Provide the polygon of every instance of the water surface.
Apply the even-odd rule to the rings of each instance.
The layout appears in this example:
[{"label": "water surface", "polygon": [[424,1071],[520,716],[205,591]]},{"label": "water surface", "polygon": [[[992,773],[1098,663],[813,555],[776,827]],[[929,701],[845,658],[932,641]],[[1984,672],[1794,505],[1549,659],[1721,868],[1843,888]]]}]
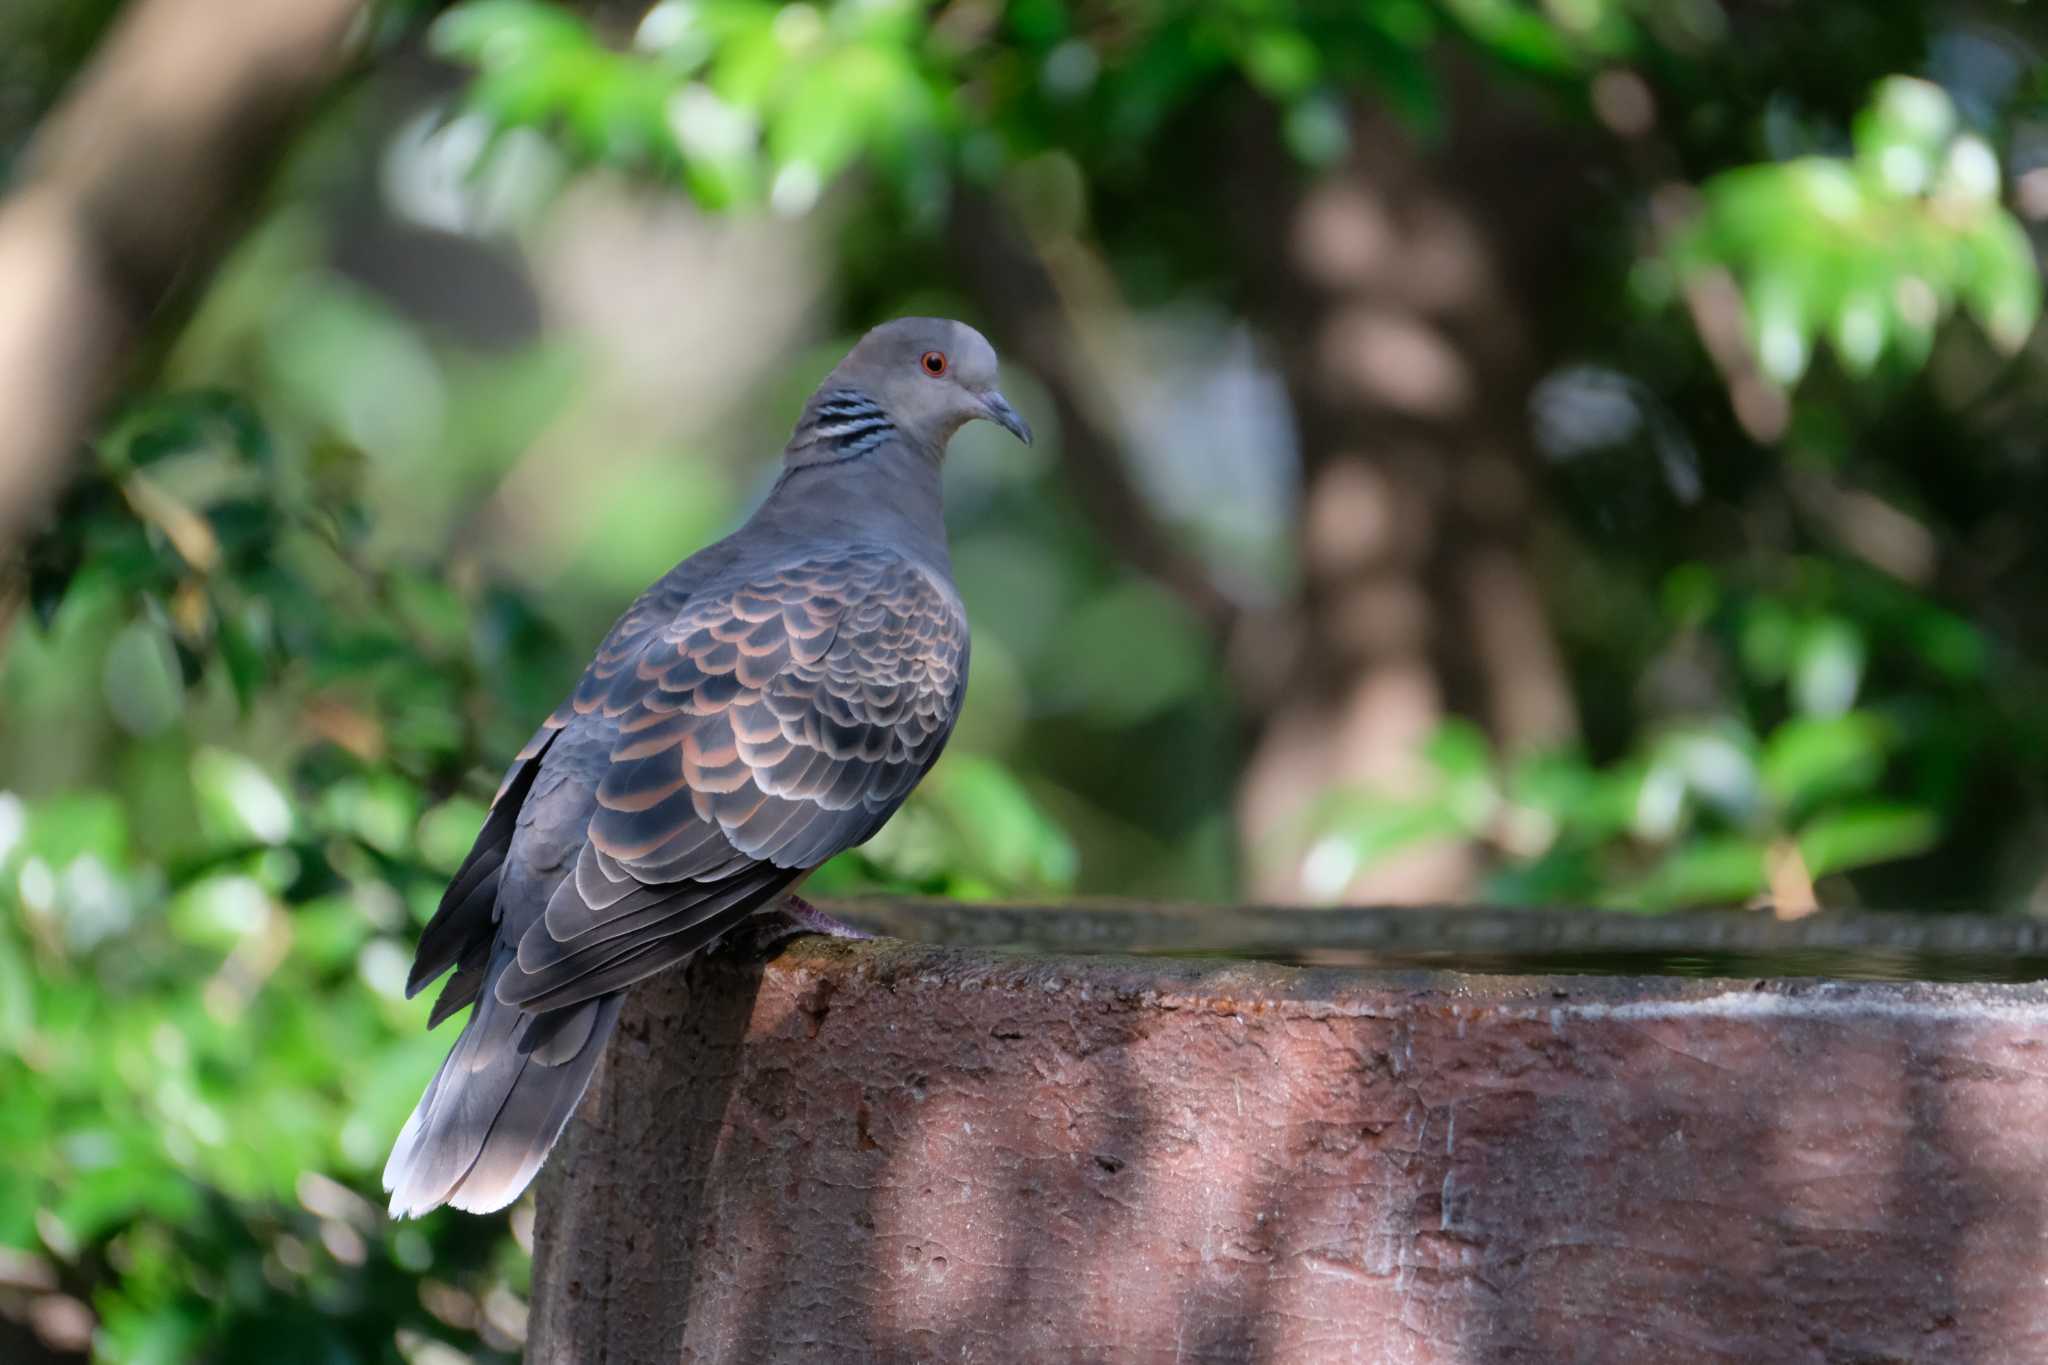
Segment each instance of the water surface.
[{"label": "water surface", "polygon": [[1750,910],[1649,916],[1587,910],[1192,907],[1115,903],[986,906],[937,901],[857,901],[832,907],[847,919],[895,937],[965,947],[1004,947],[1049,952],[1244,959],[1278,964],[1389,971],[1426,970],[1484,974],[1771,978],[2020,983],[2048,979],[2048,922],[2016,917],[1889,914],[1823,914],[1789,922]]}]

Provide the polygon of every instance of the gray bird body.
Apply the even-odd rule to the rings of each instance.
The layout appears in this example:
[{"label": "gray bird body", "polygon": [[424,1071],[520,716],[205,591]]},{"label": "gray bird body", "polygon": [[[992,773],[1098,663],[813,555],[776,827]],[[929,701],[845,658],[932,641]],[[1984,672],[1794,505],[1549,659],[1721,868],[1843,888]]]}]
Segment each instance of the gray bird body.
[{"label": "gray bird body", "polygon": [[940,502],[940,466],[947,440],[967,419],[993,419],[1028,441],[1028,430],[994,388],[995,353],[961,323],[908,318],[871,331],[814,395],[784,455],[784,475],[739,532],[685,560],[642,594],[613,627],[575,690],[514,760],[474,847],[421,938],[409,993],[453,970],[433,1011],[433,1024],[473,1002],[475,1011],[396,1142],[383,1176],[394,1215],[419,1214],[443,1203],[478,1212],[503,1207],[528,1185],[582,1096],[630,985],[697,952],[784,893],[810,869],[874,835],[937,759],[957,717],[969,663],[967,621],[951,581]]}]

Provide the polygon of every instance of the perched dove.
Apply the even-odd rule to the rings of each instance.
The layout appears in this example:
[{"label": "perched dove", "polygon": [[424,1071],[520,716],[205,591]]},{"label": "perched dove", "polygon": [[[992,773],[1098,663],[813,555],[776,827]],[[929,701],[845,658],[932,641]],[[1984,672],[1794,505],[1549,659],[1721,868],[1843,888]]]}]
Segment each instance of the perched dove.
[{"label": "perched dove", "polygon": [[913,317],[868,332],[812,396],[784,453],[782,474],[764,503],[737,533],[685,560],[646,591],[616,623],[576,688],[513,761],[476,843],[422,934],[408,994],[454,969],[431,1015],[433,1024],[474,1001],[476,1009],[397,1140],[383,1175],[394,1215],[418,1215],[444,1203],[479,1213],[508,1205],[530,1183],[581,1097],[632,984],[701,950],[757,912],[768,912],[807,871],[875,834],[940,755],[961,704],[968,664],[968,628],[951,577],[941,514],[940,465],[950,437],[970,419],[990,419],[1028,443],[1029,428],[996,388],[997,356],[982,335],[958,322]]}]

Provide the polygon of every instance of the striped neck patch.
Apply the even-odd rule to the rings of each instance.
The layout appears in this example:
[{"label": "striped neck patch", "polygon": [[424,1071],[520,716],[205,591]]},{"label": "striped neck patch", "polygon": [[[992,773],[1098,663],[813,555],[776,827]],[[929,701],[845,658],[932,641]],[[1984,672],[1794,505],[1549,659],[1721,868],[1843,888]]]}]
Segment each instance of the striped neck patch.
[{"label": "striped neck patch", "polygon": [[821,396],[798,433],[797,444],[822,444],[837,458],[844,459],[866,454],[896,434],[896,426],[873,400],[856,390],[833,390]]}]

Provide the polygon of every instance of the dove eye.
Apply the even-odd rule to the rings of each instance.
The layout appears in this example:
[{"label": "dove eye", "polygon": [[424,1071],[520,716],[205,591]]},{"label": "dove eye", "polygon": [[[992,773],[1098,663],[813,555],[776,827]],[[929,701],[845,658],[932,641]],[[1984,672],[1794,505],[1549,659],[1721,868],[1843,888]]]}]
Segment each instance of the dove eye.
[{"label": "dove eye", "polygon": [[948,370],[948,360],[944,353],[937,351],[928,351],[922,355],[920,362],[921,368],[929,375],[936,377],[943,376]]}]

